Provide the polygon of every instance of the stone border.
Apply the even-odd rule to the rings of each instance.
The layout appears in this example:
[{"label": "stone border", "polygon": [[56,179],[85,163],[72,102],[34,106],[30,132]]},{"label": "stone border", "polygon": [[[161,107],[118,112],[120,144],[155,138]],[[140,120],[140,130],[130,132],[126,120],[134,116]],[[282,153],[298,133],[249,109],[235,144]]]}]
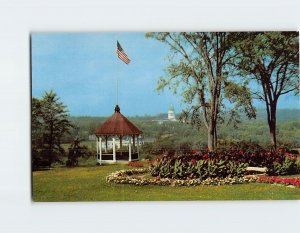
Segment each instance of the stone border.
[{"label": "stone border", "polygon": [[[250,175],[242,177],[227,177],[222,179],[218,178],[209,178],[204,180],[196,179],[188,179],[184,180],[164,178],[146,178],[141,174],[149,173],[151,169],[147,168],[140,169],[122,170],[112,173],[105,178],[108,183],[125,184],[130,184],[138,186],[148,185],[171,186],[186,186],[209,185],[228,185],[248,183],[256,182],[258,176]],[[133,176],[135,175],[142,175],[140,176]]]}]

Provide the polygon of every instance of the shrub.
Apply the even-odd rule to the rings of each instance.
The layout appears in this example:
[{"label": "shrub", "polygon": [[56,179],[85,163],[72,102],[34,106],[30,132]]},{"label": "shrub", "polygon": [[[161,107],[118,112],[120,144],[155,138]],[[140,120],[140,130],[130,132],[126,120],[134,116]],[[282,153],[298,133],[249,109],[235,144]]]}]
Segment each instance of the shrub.
[{"label": "shrub", "polygon": [[300,157],[297,157],[296,161],[295,162],[297,173],[300,173]]},{"label": "shrub", "polygon": [[[160,164],[163,166],[174,166],[176,158],[186,165],[183,166],[186,167],[189,161],[197,161],[202,160],[207,161],[211,161],[209,167],[217,161],[219,162],[224,161],[225,164],[232,167],[239,166],[243,167],[246,164],[252,167],[266,167],[268,175],[281,175],[294,174],[300,171],[300,163],[298,154],[291,154],[286,148],[275,151],[267,151],[261,148],[254,150],[251,146],[246,150],[239,149],[233,146],[230,150],[219,150],[215,152],[202,151],[198,150],[189,150],[179,151],[171,150],[163,152],[165,157],[171,160],[170,165],[164,161],[164,164]],[[181,169],[177,163],[176,165],[176,173],[179,172],[178,177],[185,176],[187,174],[181,174],[181,170],[177,171],[177,169]],[[234,168],[227,167],[232,173]],[[239,169],[241,168],[237,168],[237,174],[240,174]],[[168,169],[167,167],[163,167],[164,170]],[[211,167],[209,171],[214,170]],[[159,171],[154,171],[154,174],[158,172]],[[223,166],[220,170],[224,170]],[[212,176],[214,176],[212,171]],[[203,166],[205,167],[205,163]]]},{"label": "shrub", "polygon": [[233,161],[229,161],[218,159],[199,159],[194,158],[190,159],[191,158],[185,156],[171,157],[165,156],[160,159],[150,166],[152,176],[158,176],[163,178],[182,179],[187,179],[196,178],[203,179],[221,177],[221,178],[228,177],[240,177],[245,173],[247,165],[246,163],[238,163]]},{"label": "shrub", "polygon": [[78,165],[78,158],[81,157],[89,157],[90,155],[90,153],[87,147],[85,146],[81,146],[80,143],[81,141],[77,138],[76,138],[69,148],[68,159],[66,162],[66,166],[69,167],[79,166]]},{"label": "shrub", "polygon": [[297,163],[296,162],[297,158],[289,154],[285,154],[287,155],[283,158],[283,161],[276,161],[268,167],[268,174],[271,175],[287,175],[296,174],[298,171]]}]

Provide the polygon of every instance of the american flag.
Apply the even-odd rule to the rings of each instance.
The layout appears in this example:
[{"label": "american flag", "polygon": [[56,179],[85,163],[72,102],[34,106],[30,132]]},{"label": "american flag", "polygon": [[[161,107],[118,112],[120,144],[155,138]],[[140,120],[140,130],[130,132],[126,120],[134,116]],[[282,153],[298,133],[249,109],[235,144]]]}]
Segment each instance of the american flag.
[{"label": "american flag", "polygon": [[124,63],[128,64],[130,63],[130,59],[129,58],[122,48],[118,41],[117,42],[117,52],[118,58],[122,60]]}]

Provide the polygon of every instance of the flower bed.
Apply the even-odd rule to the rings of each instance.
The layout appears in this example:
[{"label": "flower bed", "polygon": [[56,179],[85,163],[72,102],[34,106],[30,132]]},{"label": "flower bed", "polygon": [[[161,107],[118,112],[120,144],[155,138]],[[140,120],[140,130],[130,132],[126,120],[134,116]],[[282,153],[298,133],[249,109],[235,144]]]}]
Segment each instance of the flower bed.
[{"label": "flower bed", "polygon": [[247,165],[246,163],[242,163],[231,161],[227,161],[216,158],[204,159],[189,158],[184,156],[176,156],[172,157],[164,156],[163,157],[150,166],[152,176],[165,178],[180,179],[180,180],[187,179],[198,179],[202,180],[210,178],[219,178],[236,177],[240,177],[244,176],[246,171]]},{"label": "flower bed", "polygon": [[[154,170],[155,175],[161,174],[162,177],[177,178],[183,178],[183,176],[187,176],[188,173],[195,177],[196,176],[200,176],[189,164],[199,166],[198,162],[202,160],[204,164],[201,164],[201,167],[207,168],[206,170],[210,171],[209,166],[218,173],[216,174],[210,174],[206,177],[242,176],[244,173],[244,169],[246,166],[255,167],[267,167],[267,175],[288,175],[300,173],[300,158],[298,154],[292,154],[286,149],[279,149],[275,151],[266,151],[261,148],[257,149],[252,148],[243,150],[241,149],[232,148],[228,150],[221,150],[214,152],[192,150],[190,151],[182,151],[180,154],[172,150],[164,152],[155,162],[152,167],[159,166],[159,169]],[[176,172],[174,167],[176,161],[180,161],[186,174]],[[221,166],[226,165],[225,168]]]},{"label": "flower bed", "polygon": [[130,161],[130,163],[129,161],[127,165],[129,166],[136,167],[144,167],[144,165],[143,164],[138,162]]},{"label": "flower bed", "polygon": [[[225,184],[229,185],[246,183],[255,182],[257,178],[256,176],[233,177],[219,178],[210,178],[202,180],[203,179],[187,179],[183,180],[179,179],[161,178],[160,177],[152,178],[147,178],[142,175],[151,171],[146,168],[141,169],[123,170],[112,173],[105,178],[108,183],[125,184],[130,184],[139,186],[148,185],[156,185],[165,186],[169,185],[174,186],[186,186],[209,185],[225,185]],[[140,174],[142,176],[136,176]]]},{"label": "flower bed", "polygon": [[292,185],[298,187],[300,187],[300,178],[292,177],[294,178],[284,178],[272,176],[270,177],[260,177],[256,180],[259,182],[266,183],[275,183],[287,185]]}]

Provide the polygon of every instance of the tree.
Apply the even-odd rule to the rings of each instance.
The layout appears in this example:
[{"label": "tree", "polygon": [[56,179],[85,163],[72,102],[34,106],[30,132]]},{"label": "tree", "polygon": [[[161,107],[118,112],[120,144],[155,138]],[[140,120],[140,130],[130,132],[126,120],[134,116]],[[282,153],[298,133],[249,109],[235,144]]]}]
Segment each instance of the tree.
[{"label": "tree", "polygon": [[43,134],[42,125],[43,127],[42,121],[41,108],[41,104],[39,99],[33,97],[32,100],[32,105],[31,124],[31,131],[32,149],[31,147],[32,153],[32,163],[35,164],[40,158],[40,154],[39,152],[42,147],[43,143]]},{"label": "tree", "polygon": [[89,157],[90,155],[90,154],[87,147],[86,146],[82,146],[80,145],[81,141],[79,138],[75,138],[75,139],[71,145],[69,149],[68,158],[68,159],[66,162],[66,166],[69,167],[73,167],[78,165],[78,159],[81,157]]},{"label": "tree", "polygon": [[272,145],[275,149],[277,145],[276,130],[276,119],[277,105],[279,97],[283,95],[294,91],[297,95],[299,89],[299,34],[296,32],[261,32],[257,33],[251,32],[249,33],[239,33],[240,40],[236,45],[237,52],[241,54],[238,67],[243,75],[247,77],[251,80],[255,80],[258,84],[258,89],[252,91],[253,97],[265,102],[267,114],[267,120],[269,128],[270,137]]},{"label": "tree", "polygon": [[154,38],[168,45],[170,49],[169,63],[167,67],[167,77],[161,77],[159,81],[157,89],[162,91],[167,86],[176,93],[180,89],[182,90],[181,94],[184,102],[187,106],[187,109],[183,111],[182,120],[200,128],[202,121],[207,129],[208,147],[211,151],[215,149],[217,145],[217,125],[222,119],[222,112],[228,111],[222,101],[226,98],[235,106],[230,110],[231,116],[230,122],[237,122],[238,116],[238,112],[243,111],[250,117],[255,117],[255,110],[252,105],[250,93],[246,85],[248,83],[236,82],[229,77],[234,77],[234,73],[231,68],[235,58],[239,55],[231,48],[236,37],[231,33],[220,32],[212,33],[197,32],[195,33],[147,33],[146,37]]},{"label": "tree", "polygon": [[40,157],[48,159],[48,165],[50,165],[54,162],[59,160],[59,155],[61,155],[65,152],[61,146],[61,139],[64,134],[69,132],[69,131],[73,126],[68,119],[68,114],[66,108],[57,96],[55,92],[51,91],[46,93],[41,100],[33,97],[32,102],[32,147]]}]

